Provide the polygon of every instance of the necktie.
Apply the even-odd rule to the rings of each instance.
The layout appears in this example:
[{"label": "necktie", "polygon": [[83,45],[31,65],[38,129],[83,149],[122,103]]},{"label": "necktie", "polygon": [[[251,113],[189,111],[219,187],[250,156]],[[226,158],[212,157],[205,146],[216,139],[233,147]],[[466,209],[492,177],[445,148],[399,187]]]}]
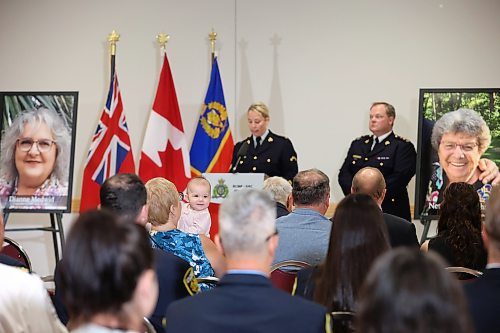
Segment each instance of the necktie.
[{"label": "necktie", "polygon": [[373,143],[372,148],[371,150],[373,151],[380,143],[379,139],[376,137],[375,136]]},{"label": "necktie", "polygon": [[261,137],[259,136],[260,137],[256,137],[256,147],[259,147],[261,142]]}]

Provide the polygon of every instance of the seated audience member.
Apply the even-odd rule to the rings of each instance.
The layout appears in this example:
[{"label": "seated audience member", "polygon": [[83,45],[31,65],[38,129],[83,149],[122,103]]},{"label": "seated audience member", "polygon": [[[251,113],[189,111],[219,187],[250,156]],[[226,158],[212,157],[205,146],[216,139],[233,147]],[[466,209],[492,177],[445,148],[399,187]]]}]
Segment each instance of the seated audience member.
[{"label": "seated audience member", "polygon": [[63,288],[63,298],[69,313],[71,331],[76,333],[133,331],[139,333],[143,325],[143,318],[152,314],[158,295],[158,282],[153,266],[154,259],[147,232],[144,228],[134,223],[120,221],[113,214],[103,211],[90,211],[83,214],[77,219],[70,232],[61,264],[61,281]]},{"label": "seated audience member", "polygon": [[324,307],[296,297],[291,296],[273,287],[269,278],[270,268],[279,239],[275,227],[275,206],[268,194],[254,189],[246,189],[235,193],[222,203],[219,215],[220,232],[215,239],[218,249],[225,254],[228,269],[217,287],[209,292],[203,293],[172,303],[167,312],[166,328],[169,333],[186,332],[194,333],[219,332],[324,332],[330,319]]},{"label": "seated audience member", "polygon": [[[187,262],[172,254],[163,251],[159,249],[153,249],[155,270],[159,283],[159,296],[154,311],[149,319],[158,332],[165,332],[162,323],[167,306],[173,301],[193,294],[199,291],[191,281],[194,277],[192,269]],[[115,175],[107,179],[100,188],[100,195],[101,209],[108,211],[116,215],[120,220],[133,221],[142,226],[146,225],[148,208],[146,201],[147,197],[146,189],[141,179],[135,174],[124,173]],[[63,323],[68,323],[68,315],[62,300],[62,290],[60,278],[60,264],[56,265],[55,278],[56,292],[54,301],[59,317]]]},{"label": "seated audience member", "polygon": [[423,251],[431,250],[440,254],[447,262],[449,266],[461,266],[478,270],[483,270],[486,264],[486,254],[481,237],[481,207],[479,198],[472,185],[462,182],[450,183],[444,193],[443,201],[440,206],[440,212],[437,230],[437,236],[425,242],[422,246]]},{"label": "seated audience member", "polygon": [[292,186],[292,195],[294,210],[288,215],[281,217],[276,221],[276,226],[280,236],[280,242],[276,252],[274,263],[280,262],[286,260],[297,260],[306,262],[312,265],[317,265],[325,258],[328,247],[328,242],[330,235],[331,223],[324,215],[329,207],[330,189],[328,176],[316,168],[299,172],[294,178]]},{"label": "seated audience member", "polygon": [[285,179],[278,176],[274,176],[266,179],[263,184],[263,191],[268,192],[276,203],[277,214],[277,218],[283,216],[288,215],[291,210],[291,197],[292,187],[289,182]]},{"label": "seated audience member", "polygon": [[[353,178],[351,193],[362,193],[370,195],[376,202],[382,211],[382,203],[384,200],[386,192],[386,183],[383,175],[378,169],[370,167],[365,167],[357,172]],[[419,245],[414,224],[404,219],[394,215],[383,213],[383,218],[388,230],[391,247],[404,246],[402,245],[419,247]]]},{"label": "seated audience member", "polygon": [[359,289],[374,261],[383,253],[389,249],[387,230],[384,224],[381,211],[375,202],[369,195],[361,194],[352,194],[345,197],[338,205],[334,214],[329,246],[325,261],[316,267],[304,269],[298,272],[296,294],[305,297],[325,306],[330,311],[344,311],[355,312]]},{"label": "seated audience member", "polygon": [[[0,332],[19,333],[52,332],[67,332],[65,326],[60,322],[50,299],[41,279],[16,267],[6,264],[2,261],[0,264]],[[3,215],[0,210],[0,244],[3,244],[4,237]]]},{"label": "seated audience member", "polygon": [[486,207],[486,215],[483,227],[482,237],[488,254],[486,268],[483,275],[465,284],[465,290],[476,332],[481,333],[498,332],[500,327],[499,303],[500,297],[500,188],[494,187]]},{"label": "seated audience member", "polygon": [[209,181],[202,177],[195,177],[188,182],[187,187],[187,203],[181,203],[182,208],[181,211],[181,216],[178,223],[178,229],[186,233],[203,234],[208,237],[210,236],[211,220],[210,212],[208,208],[211,200],[211,185]]},{"label": "seated audience member", "polygon": [[[158,177],[150,180],[146,183],[149,209],[148,212],[148,221],[151,225],[150,235],[153,247],[172,253],[188,262],[193,269],[195,277],[206,277],[221,276],[225,269],[225,264],[223,256],[218,252],[214,244],[209,238],[204,235],[186,233],[176,228],[181,214],[181,208],[179,194],[174,184],[163,178]],[[200,290],[205,290],[210,288],[207,284],[200,284]]]},{"label": "seated audience member", "polygon": [[362,287],[359,297],[356,332],[371,333],[428,332],[453,333],[468,333],[473,332],[462,289],[457,280],[445,270],[445,265],[441,258],[431,253],[424,253],[415,249],[405,248],[399,248],[389,252],[381,257],[374,265]]}]

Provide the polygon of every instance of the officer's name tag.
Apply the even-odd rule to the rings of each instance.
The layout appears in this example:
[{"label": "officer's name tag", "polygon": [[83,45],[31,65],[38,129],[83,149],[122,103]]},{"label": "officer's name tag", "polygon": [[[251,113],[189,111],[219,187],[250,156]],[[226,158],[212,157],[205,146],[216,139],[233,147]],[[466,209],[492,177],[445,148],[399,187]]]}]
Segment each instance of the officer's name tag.
[{"label": "officer's name tag", "polygon": [[359,155],[353,155],[351,156],[355,159],[360,159],[363,157]]},{"label": "officer's name tag", "polygon": [[388,156],[379,156],[375,159],[380,160],[388,160],[391,158]]}]

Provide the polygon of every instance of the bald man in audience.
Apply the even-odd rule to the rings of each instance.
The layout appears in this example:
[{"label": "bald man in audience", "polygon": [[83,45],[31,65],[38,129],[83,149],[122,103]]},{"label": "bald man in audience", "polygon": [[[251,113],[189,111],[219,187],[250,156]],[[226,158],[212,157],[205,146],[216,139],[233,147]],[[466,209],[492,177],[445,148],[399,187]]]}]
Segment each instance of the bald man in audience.
[{"label": "bald man in audience", "polygon": [[[194,276],[192,269],[187,262],[172,254],[158,249],[153,249],[155,262],[155,269],[159,284],[159,297],[154,311],[150,318],[150,321],[158,332],[164,332],[163,321],[165,312],[169,304],[173,301],[193,294],[198,292],[196,284],[191,283]],[[121,173],[108,178],[101,187],[100,194],[101,209],[106,210],[113,213],[125,221],[134,221],[138,224],[146,226],[148,213],[147,196],[145,185],[137,175],[126,173]],[[60,283],[60,274],[59,270],[60,264],[58,264],[55,273],[56,293],[55,302],[58,315],[65,324],[68,320],[68,316],[62,301],[62,293],[59,287]]]},{"label": "bald man in audience", "polygon": [[[382,203],[384,200],[386,193],[386,183],[382,173],[378,169],[371,167],[365,167],[358,171],[355,175],[352,182],[351,193],[361,193],[370,195],[382,209]],[[406,246],[419,247],[414,224],[394,215],[383,213],[384,220],[389,233],[391,247]]]},{"label": "bald man in audience", "polygon": [[500,300],[500,187],[494,187],[487,204],[485,215],[485,222],[482,227],[482,234],[483,242],[488,254],[487,264],[482,276],[464,285],[471,313],[474,323],[476,332],[484,333],[500,331],[500,308],[499,304]]},{"label": "bald man in audience", "polygon": [[280,235],[280,243],[276,252],[274,263],[280,262],[286,260],[296,260],[303,261],[312,265],[316,265],[323,261],[327,252],[332,224],[325,214],[329,206],[330,192],[329,177],[318,169],[309,169],[298,173],[293,179],[292,188],[292,195],[293,203],[295,207],[291,213],[285,216],[278,218],[276,222],[277,229]]},{"label": "bald man in audience", "polygon": [[266,192],[270,194],[273,199],[276,203],[277,214],[277,218],[283,216],[288,215],[291,210],[292,206],[291,202],[292,200],[291,196],[292,188],[291,184],[285,179],[281,177],[277,176],[267,178],[264,182],[262,189]]},{"label": "bald man in audience", "polygon": [[270,269],[279,239],[275,226],[276,214],[275,205],[267,193],[253,189],[247,189],[235,193],[222,203],[219,214],[219,233],[215,238],[216,247],[225,255],[228,270],[215,289],[173,303],[168,309],[166,317],[166,330],[170,333],[200,333],[215,332],[219,333],[248,332],[277,332],[300,333],[329,331],[330,316],[322,306],[288,294],[273,287],[269,279]]}]

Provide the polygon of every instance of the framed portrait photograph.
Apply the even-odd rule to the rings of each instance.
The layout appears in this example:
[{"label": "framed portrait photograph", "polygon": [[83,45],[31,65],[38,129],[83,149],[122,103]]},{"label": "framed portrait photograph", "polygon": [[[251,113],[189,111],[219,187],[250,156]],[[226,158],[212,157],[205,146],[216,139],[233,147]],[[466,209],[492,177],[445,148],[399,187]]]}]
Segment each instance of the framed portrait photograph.
[{"label": "framed portrait photograph", "polygon": [[49,212],[62,213],[71,211],[72,187],[78,99],[78,92],[0,92],[0,110],[1,114],[0,123],[1,130],[0,141],[0,203],[6,212]]},{"label": "framed portrait photograph", "polygon": [[479,163],[480,159],[488,159],[498,166],[500,162],[500,88],[469,88],[465,89],[447,88],[438,89],[420,89],[419,103],[418,138],[418,152],[415,194],[414,218],[419,219],[424,215],[434,219],[439,215],[439,208],[445,188],[450,182],[465,182],[473,185],[479,196],[482,208],[489,197],[491,190],[491,184],[484,184],[477,178],[480,173]]}]

